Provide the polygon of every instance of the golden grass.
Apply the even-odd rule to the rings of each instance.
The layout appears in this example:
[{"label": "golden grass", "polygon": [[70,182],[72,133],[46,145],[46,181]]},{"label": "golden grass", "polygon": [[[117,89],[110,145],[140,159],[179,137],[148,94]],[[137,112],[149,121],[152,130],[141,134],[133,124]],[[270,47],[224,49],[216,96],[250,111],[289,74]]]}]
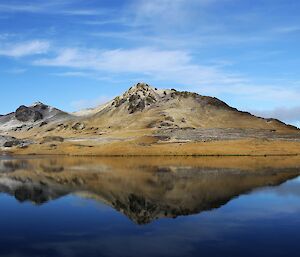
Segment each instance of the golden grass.
[{"label": "golden grass", "polygon": [[246,156],[283,155],[296,155],[300,154],[300,142],[282,141],[273,141],[253,139],[217,141],[205,142],[172,143],[170,142],[167,143],[159,142],[150,136],[144,136],[128,141],[97,142],[88,140],[77,142],[70,142],[58,143],[56,147],[51,147],[50,144],[36,144],[24,149],[13,149],[10,153],[17,154],[46,154],[89,156],[160,156],[223,156]]}]

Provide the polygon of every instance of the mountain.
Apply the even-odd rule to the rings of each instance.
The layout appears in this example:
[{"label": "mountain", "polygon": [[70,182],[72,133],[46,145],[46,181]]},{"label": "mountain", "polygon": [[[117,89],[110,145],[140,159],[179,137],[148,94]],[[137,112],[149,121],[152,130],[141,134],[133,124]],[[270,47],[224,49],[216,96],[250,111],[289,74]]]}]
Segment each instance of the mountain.
[{"label": "mountain", "polygon": [[187,92],[179,92],[174,89],[168,90],[159,90],[144,83],[139,83],[132,87],[122,95],[117,97],[112,101],[105,105],[89,111],[90,117],[85,121],[91,124],[106,126],[116,129],[157,128],[157,129],[166,128],[185,128],[189,127],[194,128],[254,128],[287,130],[297,130],[295,127],[289,126],[275,119],[265,119],[256,117],[246,112],[242,112],[229,106],[217,98],[199,95],[199,94]]},{"label": "mountain", "polygon": [[[195,93],[178,91],[174,89],[160,89],[154,88],[145,83],[138,83],[119,96],[105,104],[92,109],[84,110],[76,113],[70,114],[38,102],[30,107],[21,106],[13,113],[0,117],[0,135],[10,136],[22,140],[22,148],[24,153],[30,151],[23,148],[30,148],[33,153],[50,152],[65,153],[68,146],[68,151],[75,154],[107,154],[111,155],[144,154],[156,154],[161,151],[165,154],[200,154],[198,146],[203,143],[210,143],[223,142],[236,144],[242,140],[261,142],[268,140],[273,148],[272,153],[278,153],[277,148],[274,148],[274,141],[287,145],[281,148],[288,147],[289,152],[297,153],[287,144],[292,142],[294,147],[300,142],[300,132],[297,128],[275,119],[266,119],[235,109],[224,102],[214,97],[204,96]],[[250,154],[246,151],[233,150],[232,146],[229,154]],[[20,146],[17,141],[7,142],[6,146]],[[197,144],[194,149],[190,149],[192,144]],[[205,153],[204,147],[200,155]],[[228,152],[220,151],[220,155]],[[213,154],[219,154],[216,149]],[[252,155],[255,150],[251,149]]]},{"label": "mountain", "polygon": [[66,120],[66,119],[71,117],[71,115],[67,113],[53,107],[44,104],[40,102],[38,102],[28,107],[24,105],[20,106],[16,111],[9,114],[0,116],[0,131],[20,131],[29,130],[35,127],[41,127],[50,123],[55,122],[62,120]]}]

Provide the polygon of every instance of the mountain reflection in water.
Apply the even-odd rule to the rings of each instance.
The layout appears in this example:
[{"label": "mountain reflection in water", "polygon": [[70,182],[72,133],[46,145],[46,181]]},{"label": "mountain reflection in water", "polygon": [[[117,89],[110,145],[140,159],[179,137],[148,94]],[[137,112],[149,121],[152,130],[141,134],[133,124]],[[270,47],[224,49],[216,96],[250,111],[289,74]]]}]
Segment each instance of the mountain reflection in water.
[{"label": "mountain reflection in water", "polygon": [[189,157],[183,158],[153,158],[70,158],[41,157],[19,158],[6,158],[0,160],[0,192],[14,196],[18,201],[23,202],[29,201],[37,205],[42,205],[46,203],[68,195],[75,195],[81,198],[94,200],[112,207],[125,215],[131,220],[140,225],[150,223],[157,219],[164,218],[173,218],[184,215],[196,214],[200,212],[217,208],[227,203],[232,199],[240,195],[262,187],[279,185],[288,180],[295,178],[300,174],[300,169],[291,158],[251,158],[245,157],[233,158],[229,157],[223,158],[195,158]]},{"label": "mountain reflection in water", "polygon": [[167,257],[224,256],[237,257],[270,256],[274,257],[297,256],[300,250],[300,246],[298,241],[300,228],[300,164],[299,157],[238,157],[200,158],[186,157],[102,158],[40,157],[36,156],[18,157],[0,156],[0,204],[1,208],[0,223],[0,257]]}]

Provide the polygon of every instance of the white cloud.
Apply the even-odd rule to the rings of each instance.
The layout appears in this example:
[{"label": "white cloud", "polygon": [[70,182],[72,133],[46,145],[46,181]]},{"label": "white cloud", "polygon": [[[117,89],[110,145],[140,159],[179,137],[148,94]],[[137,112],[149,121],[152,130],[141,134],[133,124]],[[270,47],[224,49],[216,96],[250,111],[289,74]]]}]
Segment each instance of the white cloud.
[{"label": "white cloud", "polygon": [[50,47],[50,43],[46,41],[34,40],[32,41],[25,42],[14,44],[8,44],[0,45],[0,55],[4,56],[13,57],[21,57],[46,53],[49,49]]},{"label": "white cloud", "polygon": [[129,21],[123,18],[123,19],[118,18],[114,19],[111,19],[103,18],[99,20],[93,20],[81,21],[80,24],[96,26],[108,25],[113,24],[117,24],[130,25]]},{"label": "white cloud", "polygon": [[192,58],[189,53],[184,51],[162,50],[151,48],[119,49],[113,50],[80,49],[75,48],[68,48],[60,51],[56,57],[37,60],[33,63],[36,65],[64,67],[98,71],[109,73],[118,74],[122,73],[139,74],[150,77],[157,80],[172,80],[181,83],[194,83],[206,85],[217,84],[226,84],[244,82],[244,80],[241,76],[227,72],[224,72],[215,66],[204,66],[193,64]]}]

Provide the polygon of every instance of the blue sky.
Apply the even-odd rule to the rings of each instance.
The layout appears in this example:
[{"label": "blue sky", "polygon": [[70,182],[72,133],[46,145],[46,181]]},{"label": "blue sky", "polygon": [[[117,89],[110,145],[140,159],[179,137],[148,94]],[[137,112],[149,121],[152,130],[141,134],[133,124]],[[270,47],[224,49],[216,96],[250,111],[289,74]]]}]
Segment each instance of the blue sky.
[{"label": "blue sky", "polygon": [[135,83],[143,81],[160,88],[173,88],[192,91],[205,95],[210,95],[218,97],[235,107],[264,116],[273,116],[293,124],[300,125],[300,15],[300,1],[296,0],[99,0],[63,0],[41,1],[0,0],[0,79],[1,91],[0,114],[12,112],[20,105],[40,101],[68,111],[72,111],[99,104],[121,93]]}]

